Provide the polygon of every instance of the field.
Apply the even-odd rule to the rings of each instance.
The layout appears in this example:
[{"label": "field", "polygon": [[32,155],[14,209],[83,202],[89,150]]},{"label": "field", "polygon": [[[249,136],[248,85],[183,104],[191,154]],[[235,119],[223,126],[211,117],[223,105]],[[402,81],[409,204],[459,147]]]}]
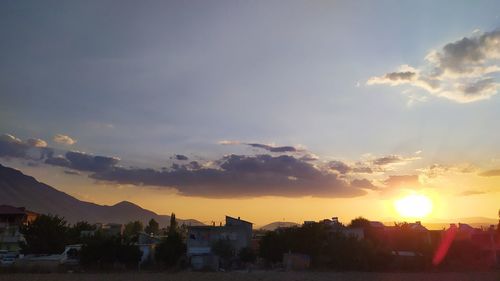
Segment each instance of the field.
[{"label": "field", "polygon": [[445,273],[372,273],[350,272],[337,273],[329,272],[259,272],[245,273],[241,272],[221,273],[206,273],[182,272],[180,273],[131,273],[71,274],[0,274],[0,281],[67,281],[71,280],[80,281],[166,281],[233,281],[233,280],[244,281],[337,281],[437,281],[500,281],[500,272],[475,272]]}]

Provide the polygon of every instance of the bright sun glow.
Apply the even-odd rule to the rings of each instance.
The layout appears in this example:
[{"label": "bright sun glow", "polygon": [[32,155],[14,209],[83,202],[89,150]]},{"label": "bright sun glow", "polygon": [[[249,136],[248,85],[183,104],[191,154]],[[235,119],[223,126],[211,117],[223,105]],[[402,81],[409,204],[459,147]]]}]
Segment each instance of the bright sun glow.
[{"label": "bright sun glow", "polygon": [[430,214],[432,210],[432,204],[431,200],[427,197],[423,195],[412,194],[400,199],[395,201],[395,206],[396,210],[401,217],[421,218],[426,216]]}]

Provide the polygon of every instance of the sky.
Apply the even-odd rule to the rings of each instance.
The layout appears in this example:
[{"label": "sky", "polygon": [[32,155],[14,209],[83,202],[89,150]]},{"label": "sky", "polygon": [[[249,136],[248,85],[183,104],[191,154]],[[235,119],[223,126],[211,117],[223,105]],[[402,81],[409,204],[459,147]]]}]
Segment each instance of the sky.
[{"label": "sky", "polygon": [[410,194],[420,194],[432,200],[433,209],[428,218],[496,217],[500,199],[500,99],[499,91],[500,55],[500,2],[494,1],[214,1],[0,1],[0,164],[17,168],[79,199],[109,205],[127,200],[161,214],[176,213],[178,217],[198,219],[203,222],[222,221],[224,215],[239,216],[258,225],[276,221],[305,221],[338,216],[343,222],[359,216],[380,220],[404,220],[394,207],[394,201]]}]

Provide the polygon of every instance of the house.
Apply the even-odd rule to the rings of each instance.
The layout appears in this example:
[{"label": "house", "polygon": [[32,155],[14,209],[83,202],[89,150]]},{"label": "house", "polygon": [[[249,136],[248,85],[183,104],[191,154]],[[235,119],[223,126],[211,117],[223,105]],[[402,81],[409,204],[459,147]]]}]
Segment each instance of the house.
[{"label": "house", "polygon": [[225,226],[192,226],[188,227],[187,244],[187,255],[191,262],[192,267],[197,270],[205,268],[217,269],[218,265],[218,259],[212,251],[212,245],[219,240],[225,240],[229,241],[235,252],[236,255],[242,248],[251,247],[252,235],[252,231],[253,223],[237,218],[226,216],[225,222]]},{"label": "house", "polygon": [[343,228],[341,232],[346,236],[349,237],[353,237],[357,239],[355,240],[362,240],[365,238],[364,229],[359,227],[355,227],[357,228]]},{"label": "house", "polygon": [[123,235],[123,234],[125,227],[123,224],[115,223],[107,223],[105,224],[99,224],[97,225],[97,229],[103,233],[104,235],[111,236],[119,236]]},{"label": "house", "polygon": [[20,232],[20,227],[27,224],[31,222],[37,218],[38,214],[27,210],[23,207],[15,207],[7,205],[0,205],[0,250],[5,250],[14,252],[18,252],[20,249],[19,243],[24,241],[24,237]]},{"label": "house", "polygon": [[[458,223],[458,230],[455,239],[458,240],[470,240],[474,234],[477,234],[482,232],[483,231],[479,228],[475,228],[469,225],[470,224]],[[449,226],[452,227],[453,225],[457,226],[454,224],[453,224]]]},{"label": "house", "polygon": [[10,226],[14,226],[18,227],[26,224],[35,220],[38,216],[38,214],[34,212],[26,210],[24,207],[17,207],[6,205],[0,205],[0,228],[5,228]]},{"label": "house", "polygon": [[493,225],[486,229],[479,228],[475,228],[467,224],[459,223],[458,230],[455,239],[458,240],[467,240],[473,243],[473,244],[478,250],[480,254],[476,260],[477,264],[487,267],[499,266],[500,240],[500,236],[497,231]]},{"label": "house", "polygon": [[155,259],[155,253],[156,247],[161,241],[162,237],[156,236],[150,235],[152,234],[147,234],[144,232],[139,232],[137,242],[135,243],[139,248],[142,253],[141,259],[140,262],[142,264],[150,263],[154,263]]},{"label": "house", "polygon": [[[364,239],[365,235],[364,233],[364,229],[360,227],[350,228],[352,227],[346,227],[340,222],[338,217],[333,217],[330,219],[324,219],[320,221],[319,222],[319,223],[324,225],[328,228],[330,233],[340,233],[348,237],[353,237],[357,239],[357,240],[361,240]],[[304,225],[310,225],[315,223],[317,222],[311,221],[304,221]]]}]

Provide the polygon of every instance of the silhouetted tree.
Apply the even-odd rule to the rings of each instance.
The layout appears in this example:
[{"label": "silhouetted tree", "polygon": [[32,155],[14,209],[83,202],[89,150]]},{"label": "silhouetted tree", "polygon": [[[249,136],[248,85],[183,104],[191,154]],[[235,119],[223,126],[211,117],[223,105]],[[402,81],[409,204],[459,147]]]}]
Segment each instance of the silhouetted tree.
[{"label": "silhouetted tree", "polygon": [[283,258],[283,253],[287,252],[287,247],[285,239],[284,231],[288,232],[288,230],[281,230],[279,231],[270,231],[265,234],[260,241],[259,255],[265,259],[273,263],[281,262]]},{"label": "silhouetted tree", "polygon": [[363,229],[364,237],[365,239],[370,240],[372,244],[376,247],[384,247],[381,235],[383,233],[378,233],[376,229],[372,226],[369,220],[363,217],[354,218],[348,226],[348,227],[353,228],[361,228]]},{"label": "silhouetted tree", "polygon": [[340,270],[367,270],[382,269],[384,264],[390,255],[388,251],[379,250],[370,240],[358,240],[356,237],[343,235],[342,228],[333,227],[324,223],[314,223],[298,227],[281,229],[277,231],[267,232],[261,240],[259,252],[260,256],[271,262],[281,262],[283,258],[283,254],[289,252],[301,254],[308,254],[311,258],[312,266],[316,268],[326,268]]},{"label": "silhouetted tree", "polygon": [[253,249],[249,247],[245,247],[240,250],[238,254],[239,259],[243,262],[254,262],[256,259],[256,255]]},{"label": "silhouetted tree", "polygon": [[73,244],[82,243],[83,239],[82,235],[81,237],[81,232],[84,231],[91,231],[96,229],[96,226],[91,224],[86,221],[79,221],[71,226],[68,230],[68,242],[69,244]]},{"label": "silhouetted tree", "polygon": [[353,219],[348,226],[348,227],[353,228],[366,228],[370,226],[370,221],[367,219],[362,217],[358,217],[354,219]]},{"label": "silhouetted tree", "polygon": [[167,238],[164,238],[156,248],[155,258],[167,267],[171,267],[177,265],[179,261],[184,255],[186,252],[186,246],[183,241],[181,236],[178,232],[172,231],[168,233]]},{"label": "silhouetted tree", "polygon": [[130,242],[124,240],[118,236],[107,236],[99,232],[92,236],[87,238],[80,252],[81,262],[84,267],[96,267],[99,269],[111,269],[116,262],[124,265],[128,268],[136,268],[141,257],[142,253],[138,247]]},{"label": "silhouetted tree", "polygon": [[176,217],[175,213],[171,213],[170,222],[169,231],[177,231],[178,223],[177,225]]},{"label": "silhouetted tree", "polygon": [[137,239],[138,234],[142,231],[143,231],[143,226],[142,222],[138,221],[134,221],[126,224],[124,229],[123,234],[124,238],[129,241],[136,241]]},{"label": "silhouetted tree", "polygon": [[21,227],[21,232],[24,236],[26,243],[21,245],[24,253],[39,254],[59,254],[63,252],[68,240],[68,228],[67,223],[62,217],[49,215],[39,215],[36,219],[25,226]]},{"label": "silhouetted tree", "polygon": [[497,231],[498,239],[500,239],[500,208],[498,212],[499,222],[497,226]]},{"label": "silhouetted tree", "polygon": [[158,222],[157,222],[153,219],[151,219],[148,224],[145,228],[145,232],[148,234],[158,235],[156,234],[158,234],[160,230]]}]

